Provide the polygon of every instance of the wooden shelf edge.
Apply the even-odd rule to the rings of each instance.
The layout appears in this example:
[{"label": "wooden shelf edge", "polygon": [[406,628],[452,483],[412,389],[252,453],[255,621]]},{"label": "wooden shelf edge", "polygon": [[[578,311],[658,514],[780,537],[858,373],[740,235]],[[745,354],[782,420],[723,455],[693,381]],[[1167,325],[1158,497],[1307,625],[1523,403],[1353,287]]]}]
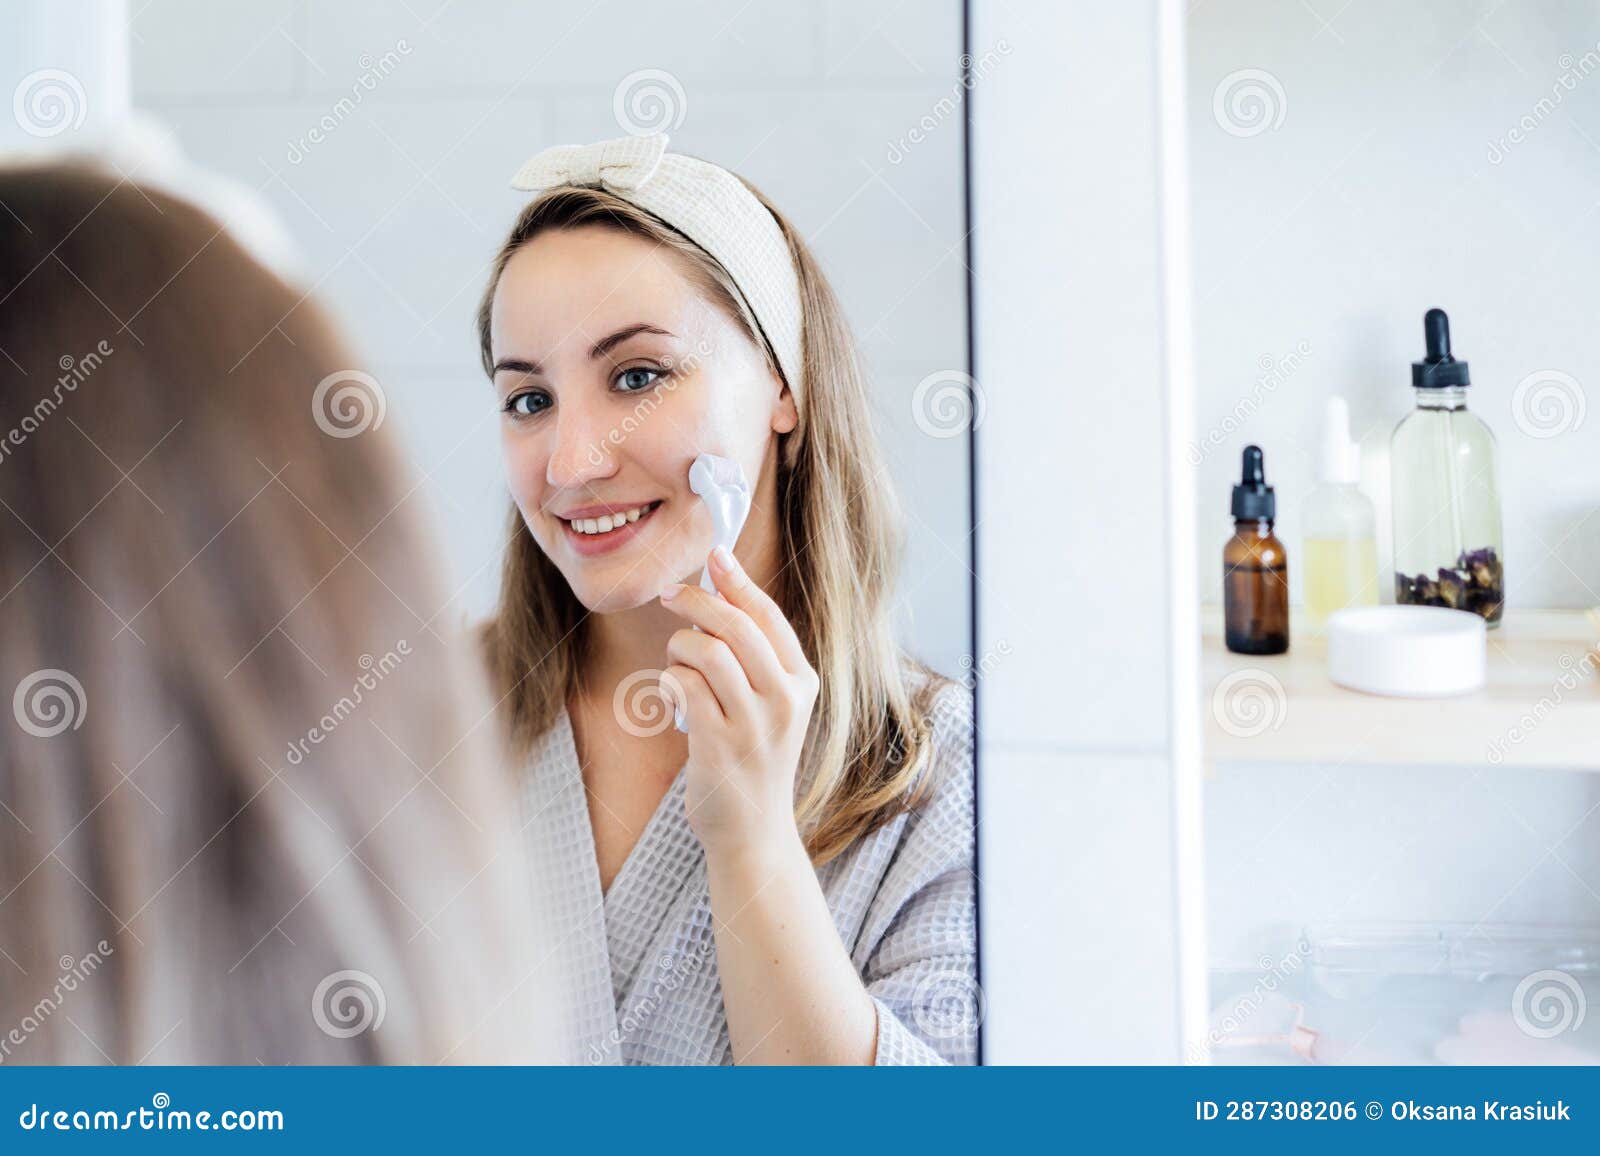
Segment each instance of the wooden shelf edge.
[{"label": "wooden shelf edge", "polygon": [[1600,666],[1594,621],[1583,611],[1535,610],[1509,612],[1502,626],[1490,634],[1488,684],[1473,694],[1443,699],[1405,699],[1365,694],[1334,685],[1326,676],[1326,643],[1303,630],[1287,655],[1260,657],[1232,654],[1222,646],[1220,612],[1202,614],[1202,678],[1206,760],[1210,765],[1275,763],[1432,766],[1479,766],[1600,772]]}]

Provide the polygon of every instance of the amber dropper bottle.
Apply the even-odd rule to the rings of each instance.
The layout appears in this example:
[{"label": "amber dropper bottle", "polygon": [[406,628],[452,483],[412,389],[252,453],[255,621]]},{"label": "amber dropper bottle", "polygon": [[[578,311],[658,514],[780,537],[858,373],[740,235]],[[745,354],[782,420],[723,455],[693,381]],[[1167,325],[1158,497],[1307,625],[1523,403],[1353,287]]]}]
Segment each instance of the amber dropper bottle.
[{"label": "amber dropper bottle", "polygon": [[1223,548],[1225,640],[1228,649],[1237,653],[1265,655],[1285,653],[1289,645],[1289,611],[1287,557],[1281,542],[1274,536],[1275,498],[1273,488],[1265,483],[1263,453],[1257,445],[1249,445],[1243,450],[1241,482],[1232,489],[1232,510],[1236,531]]}]

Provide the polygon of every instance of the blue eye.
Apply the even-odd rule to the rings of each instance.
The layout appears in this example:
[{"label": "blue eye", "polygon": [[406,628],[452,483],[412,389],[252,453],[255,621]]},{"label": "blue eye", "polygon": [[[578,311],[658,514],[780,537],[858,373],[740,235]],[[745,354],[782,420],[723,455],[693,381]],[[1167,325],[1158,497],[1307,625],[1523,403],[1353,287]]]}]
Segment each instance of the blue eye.
[{"label": "blue eye", "polygon": [[548,407],[549,397],[540,391],[526,391],[509,398],[504,407],[505,411],[519,417],[530,417]]},{"label": "blue eye", "polygon": [[625,392],[637,392],[649,387],[665,374],[655,367],[640,366],[624,370],[616,379],[618,386]]}]

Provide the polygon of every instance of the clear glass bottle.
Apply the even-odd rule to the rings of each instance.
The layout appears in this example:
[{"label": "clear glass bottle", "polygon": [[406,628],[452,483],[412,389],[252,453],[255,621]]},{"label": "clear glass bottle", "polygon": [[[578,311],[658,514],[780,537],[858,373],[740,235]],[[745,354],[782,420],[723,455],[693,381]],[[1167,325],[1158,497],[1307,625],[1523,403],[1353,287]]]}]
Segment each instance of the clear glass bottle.
[{"label": "clear glass bottle", "polygon": [[1431,309],[1425,317],[1426,361],[1412,363],[1416,409],[1397,425],[1391,440],[1391,486],[1396,602],[1440,606],[1479,613],[1492,628],[1502,617],[1505,593],[1501,517],[1494,436],[1485,423],[1467,409],[1468,365],[1451,356],[1448,318],[1442,309]]},{"label": "clear glass bottle", "polygon": [[1302,508],[1303,542],[1301,561],[1308,626],[1320,633],[1332,612],[1353,606],[1376,605],[1379,599],[1376,553],[1376,516],[1372,501],[1360,491],[1360,446],[1351,439],[1347,401],[1335,395],[1326,402],[1319,484],[1307,497]]}]

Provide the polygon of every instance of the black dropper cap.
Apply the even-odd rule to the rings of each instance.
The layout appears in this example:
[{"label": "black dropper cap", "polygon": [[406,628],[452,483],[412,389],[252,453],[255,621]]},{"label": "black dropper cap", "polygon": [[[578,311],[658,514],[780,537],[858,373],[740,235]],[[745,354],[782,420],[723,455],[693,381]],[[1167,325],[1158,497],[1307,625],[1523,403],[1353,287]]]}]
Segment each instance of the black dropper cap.
[{"label": "black dropper cap", "polygon": [[1242,455],[1242,480],[1232,488],[1232,515],[1237,520],[1273,520],[1275,516],[1275,496],[1273,488],[1264,481],[1264,458],[1260,447],[1252,444],[1245,448]]},{"label": "black dropper cap", "polygon": [[1425,314],[1424,325],[1427,353],[1425,360],[1412,363],[1413,388],[1435,388],[1464,387],[1470,385],[1468,362],[1457,360],[1452,356],[1448,316],[1442,309],[1432,308]]}]

